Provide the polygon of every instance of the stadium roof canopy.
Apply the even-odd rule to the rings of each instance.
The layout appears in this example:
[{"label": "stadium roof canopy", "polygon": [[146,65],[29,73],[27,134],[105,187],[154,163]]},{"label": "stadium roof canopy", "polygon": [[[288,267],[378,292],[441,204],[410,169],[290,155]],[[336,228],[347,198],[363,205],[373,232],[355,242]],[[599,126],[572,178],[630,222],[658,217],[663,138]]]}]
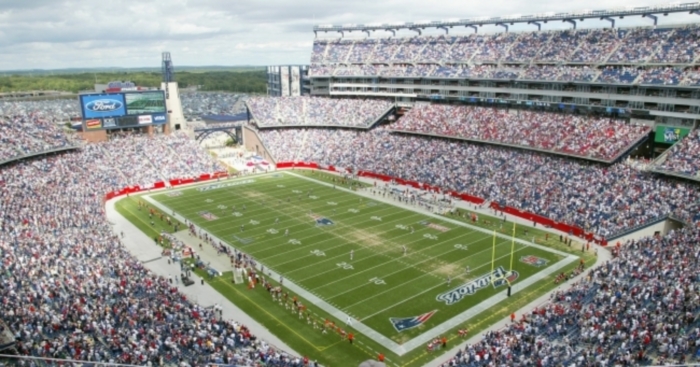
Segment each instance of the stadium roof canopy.
[{"label": "stadium roof canopy", "polygon": [[577,21],[582,21],[595,18],[610,21],[613,28],[615,24],[615,17],[622,19],[626,16],[638,16],[647,17],[653,20],[655,26],[657,22],[657,14],[667,15],[671,13],[687,12],[700,15],[700,2],[691,2],[689,3],[673,3],[656,6],[614,8],[609,10],[584,10],[565,13],[557,13],[551,12],[528,15],[515,14],[498,17],[479,17],[467,19],[454,19],[435,21],[407,22],[376,24],[315,25],[312,29],[317,36],[319,32],[338,32],[342,34],[346,32],[358,31],[368,33],[374,31],[387,31],[394,32],[403,29],[413,30],[421,34],[421,30],[428,28],[444,29],[447,34],[450,28],[463,26],[473,28],[476,32],[479,27],[490,24],[504,27],[508,32],[508,26],[517,23],[524,23],[536,25],[541,30],[541,23],[546,23],[550,21],[559,21],[571,23],[575,30]]},{"label": "stadium roof canopy", "polygon": [[243,121],[248,119],[247,113],[243,112],[244,113],[240,113],[233,115],[204,115],[200,117],[207,122],[212,122],[219,123],[228,122]]}]

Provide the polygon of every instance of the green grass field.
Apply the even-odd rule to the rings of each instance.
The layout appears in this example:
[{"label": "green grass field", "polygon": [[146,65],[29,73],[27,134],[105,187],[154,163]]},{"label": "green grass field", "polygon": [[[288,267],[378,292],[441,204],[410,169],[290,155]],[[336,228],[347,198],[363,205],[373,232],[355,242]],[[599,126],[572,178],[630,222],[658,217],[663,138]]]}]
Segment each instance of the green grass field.
[{"label": "green grass field", "polygon": [[[331,175],[297,171],[293,174],[279,173],[217,182],[150,195],[151,199],[173,211],[230,245],[250,255],[267,268],[284,277],[284,286],[289,286],[309,307],[311,317],[320,323],[328,317],[355,334],[359,343],[351,346],[336,336],[325,335],[273,302],[264,290],[249,291],[242,285],[232,285],[228,275],[213,280],[209,283],[300,352],[332,365],[354,365],[381,352],[386,354],[391,364],[399,366],[419,365],[437,356],[439,352],[426,353],[425,340],[444,335],[454,340],[457,328],[469,328],[471,335],[555,287],[553,276],[579,265],[569,254],[576,251],[556,243],[553,237],[544,242],[549,246],[533,246],[511,239],[512,222],[501,225],[497,219],[491,219],[492,230],[466,224],[467,220],[441,216],[434,216],[385,203],[382,196],[363,197],[342,188],[329,186]],[[134,197],[118,202],[117,209],[145,232],[152,231],[134,211]],[[527,234],[517,231],[516,239],[544,238],[544,231],[530,228]],[[512,298],[505,295],[508,285],[503,276],[510,280],[514,291]],[[351,327],[339,316],[348,314],[354,320]],[[422,323],[412,318],[427,314],[433,314]],[[590,255],[582,254],[588,265],[595,260]],[[493,229],[497,229],[500,235],[494,238]],[[493,268],[499,277],[491,278]]]}]

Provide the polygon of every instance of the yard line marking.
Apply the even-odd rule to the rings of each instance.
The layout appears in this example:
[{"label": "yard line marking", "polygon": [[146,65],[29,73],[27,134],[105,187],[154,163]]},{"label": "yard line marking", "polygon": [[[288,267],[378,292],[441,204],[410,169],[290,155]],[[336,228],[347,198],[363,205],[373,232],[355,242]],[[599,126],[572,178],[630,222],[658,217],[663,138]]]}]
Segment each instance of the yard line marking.
[{"label": "yard line marking", "polygon": [[[349,305],[344,309],[348,309],[353,306],[357,304],[362,303],[367,300],[379,295],[383,294],[391,290],[402,286],[408,283],[411,283],[418,279],[435,272],[435,270],[431,271],[424,271],[425,274],[412,278],[405,282],[399,283],[399,284],[377,294],[365,298],[361,301]],[[362,284],[342,292],[326,299],[331,299],[350,292],[362,287],[366,287],[366,284]],[[489,252],[493,249],[489,248],[485,248],[484,250],[476,252],[468,257],[467,258],[483,253]],[[400,272],[408,269],[409,268],[405,268],[389,273],[384,273],[383,276],[386,277]],[[417,263],[418,264],[428,261],[445,254],[443,253],[428,258]],[[503,241],[497,244],[497,248],[501,244],[507,242]],[[335,282],[336,281],[324,284],[324,287]],[[460,278],[464,274],[460,273],[460,275],[454,279]],[[474,268],[477,269],[485,265]],[[444,280],[444,277],[439,279]],[[367,318],[366,315],[363,320]],[[510,256],[509,252],[507,256]],[[442,281],[441,284],[445,284]],[[481,240],[477,240],[476,242]],[[379,266],[383,266],[383,264]],[[489,265],[491,264],[484,264]]]}]

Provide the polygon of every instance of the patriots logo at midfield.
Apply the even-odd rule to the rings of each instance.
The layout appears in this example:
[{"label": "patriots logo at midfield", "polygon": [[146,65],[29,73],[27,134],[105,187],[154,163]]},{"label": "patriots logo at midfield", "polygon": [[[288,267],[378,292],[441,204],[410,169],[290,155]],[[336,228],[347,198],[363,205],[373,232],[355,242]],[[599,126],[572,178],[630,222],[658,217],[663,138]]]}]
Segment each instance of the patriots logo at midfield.
[{"label": "patriots logo at midfield", "polygon": [[319,216],[315,214],[309,214],[310,217],[315,220],[317,226],[324,226],[333,225],[334,223],[333,221],[327,218]]},{"label": "patriots logo at midfield", "polygon": [[390,318],[390,321],[395,329],[399,332],[410,329],[414,328],[423,324],[437,312],[437,309],[432,311],[418,316],[402,318]]},{"label": "patriots logo at midfield", "polygon": [[546,266],[549,261],[545,259],[537,257],[532,255],[527,255],[529,256],[524,256],[520,258],[520,261],[526,264],[538,267]]}]

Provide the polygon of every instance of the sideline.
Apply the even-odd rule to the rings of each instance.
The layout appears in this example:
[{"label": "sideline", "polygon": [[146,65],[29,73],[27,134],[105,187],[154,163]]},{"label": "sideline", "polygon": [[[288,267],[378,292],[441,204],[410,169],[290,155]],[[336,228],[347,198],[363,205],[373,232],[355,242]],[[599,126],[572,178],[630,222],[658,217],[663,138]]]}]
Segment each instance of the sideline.
[{"label": "sideline", "polygon": [[[156,275],[167,278],[171,276],[175,278],[179,277],[179,263],[169,264],[167,257],[161,257],[162,248],[153,244],[153,240],[120,214],[115,207],[116,202],[127,197],[119,196],[105,202],[105,214],[115,234],[125,233],[122,242],[129,252],[147,268]],[[185,295],[192,301],[202,307],[218,304],[223,310],[221,318],[246,326],[258,339],[282,353],[290,354],[292,357],[303,356],[276,336],[266,327],[259,323],[227,299],[207,283],[196,281],[194,285],[186,287],[179,283],[175,285],[181,293]],[[215,251],[210,245],[197,252],[208,257],[215,256]],[[150,190],[150,194],[156,194],[166,192],[173,189]],[[203,184],[199,183],[192,185],[184,185],[177,189],[189,189]],[[204,184],[210,184],[217,181],[209,181]],[[193,273],[193,277],[197,278],[197,275]],[[244,179],[251,176],[243,176]]]}]

